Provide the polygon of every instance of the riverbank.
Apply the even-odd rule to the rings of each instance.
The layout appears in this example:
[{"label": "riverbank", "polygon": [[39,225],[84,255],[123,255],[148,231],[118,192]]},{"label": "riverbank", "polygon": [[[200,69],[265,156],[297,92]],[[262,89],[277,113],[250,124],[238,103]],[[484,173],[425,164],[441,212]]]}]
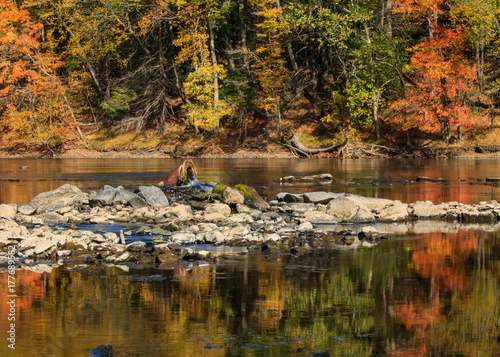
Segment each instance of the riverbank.
[{"label": "riverbank", "polygon": [[[59,145],[53,146],[28,142],[21,138],[3,136],[0,140],[0,158],[272,158],[303,157],[301,151],[287,144],[283,145],[271,140],[269,136],[263,133],[254,133],[245,138],[233,135],[229,132],[223,132],[218,136],[172,131],[161,138],[149,131],[139,134],[134,132],[118,133],[93,132],[85,136],[85,142],[69,138]],[[474,158],[483,157],[500,157],[500,149],[494,133],[481,139],[457,141],[452,144],[447,144],[441,141],[421,140],[408,146],[390,140],[377,144],[359,134],[350,136],[347,144],[340,145],[343,139],[321,136],[316,136],[302,128],[298,130],[303,146],[313,149],[341,145],[333,151],[308,155],[311,157],[354,158],[425,158],[448,157]]]},{"label": "riverbank", "polygon": [[[62,158],[66,159],[97,158],[287,158],[298,157],[288,149],[275,146],[268,148],[261,149],[233,148],[227,151],[223,146],[210,151],[205,151],[200,148],[195,148],[190,152],[186,152],[185,155],[172,154],[171,150],[166,150],[156,147],[147,147],[135,149],[122,149],[94,150],[75,146],[57,150],[50,151],[44,148],[36,147],[24,148],[20,150],[6,147],[0,148],[0,158]],[[427,147],[403,148],[386,146],[383,152],[378,152],[371,155],[366,153],[372,149],[370,145],[356,146],[356,151],[364,147],[366,152],[362,152],[358,154],[342,155],[333,153],[316,155],[310,157],[349,158],[493,158],[500,157],[500,145],[478,145],[466,147],[457,146],[447,147],[438,145],[434,147]]]}]

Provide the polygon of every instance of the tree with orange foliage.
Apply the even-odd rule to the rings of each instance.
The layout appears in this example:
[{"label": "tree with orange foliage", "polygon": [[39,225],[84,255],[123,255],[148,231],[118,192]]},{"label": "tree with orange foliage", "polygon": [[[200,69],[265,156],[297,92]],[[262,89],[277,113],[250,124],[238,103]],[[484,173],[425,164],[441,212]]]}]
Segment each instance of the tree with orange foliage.
[{"label": "tree with orange foliage", "polygon": [[66,96],[67,88],[57,76],[56,70],[64,64],[58,56],[54,55],[40,40],[42,28],[42,24],[33,22],[26,10],[20,10],[14,1],[0,0],[0,50],[2,54],[0,58],[0,120],[0,130],[17,132],[32,140],[46,144],[49,148],[62,145],[62,135],[74,125],[74,115]]},{"label": "tree with orange foliage", "polygon": [[471,125],[472,112],[464,103],[466,93],[471,87],[476,78],[476,72],[473,66],[467,59],[464,53],[466,48],[465,39],[466,29],[460,28],[455,30],[442,28],[437,28],[434,37],[427,40],[414,47],[414,53],[409,64],[409,72],[413,85],[404,96],[393,103],[390,108],[396,112],[395,119],[396,123],[401,125],[404,131],[416,126],[424,132],[434,133],[440,131],[443,139],[447,142],[451,139],[451,126]]}]

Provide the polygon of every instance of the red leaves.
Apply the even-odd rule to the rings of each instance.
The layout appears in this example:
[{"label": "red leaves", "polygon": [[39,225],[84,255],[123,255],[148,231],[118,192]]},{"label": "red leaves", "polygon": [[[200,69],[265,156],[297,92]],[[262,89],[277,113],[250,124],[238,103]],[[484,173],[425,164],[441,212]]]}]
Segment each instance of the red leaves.
[{"label": "red leaves", "polygon": [[434,37],[421,43],[414,48],[415,52],[410,61],[409,67],[416,85],[409,89],[407,95],[392,104],[390,108],[402,115],[396,120],[404,124],[405,129],[412,127],[419,127],[423,131],[432,133],[444,129],[452,124],[463,125],[470,125],[472,113],[464,104],[465,94],[471,87],[476,78],[476,71],[464,55],[466,30],[462,28],[454,30],[450,29],[438,28]]},{"label": "red leaves", "polygon": [[0,124],[13,131],[17,131],[36,140],[45,140],[63,127],[70,127],[68,118],[72,118],[72,113],[67,104],[66,92],[67,88],[55,74],[56,69],[64,63],[43,45],[40,39],[42,24],[32,22],[27,11],[18,9],[15,2],[0,0],[0,11],[2,15],[0,22],[0,50],[3,54],[0,58],[0,109],[2,107]]}]

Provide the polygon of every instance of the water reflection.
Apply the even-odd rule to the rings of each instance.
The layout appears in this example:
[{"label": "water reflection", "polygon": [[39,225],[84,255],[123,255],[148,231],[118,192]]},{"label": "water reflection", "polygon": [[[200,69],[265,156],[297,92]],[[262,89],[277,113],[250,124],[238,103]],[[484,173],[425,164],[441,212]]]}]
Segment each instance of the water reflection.
[{"label": "water reflection", "polygon": [[[431,160],[413,159],[390,160],[294,159],[195,159],[199,182],[219,182],[231,185],[241,183],[256,187],[265,196],[274,198],[278,192],[288,192],[299,193],[318,190],[337,192],[349,192],[366,196],[394,199],[409,203],[419,200],[430,200],[437,203],[444,201],[457,201],[461,203],[474,203],[500,198],[500,188],[486,183],[486,177],[500,177],[500,166],[497,159],[435,159]],[[86,191],[97,190],[106,184],[114,186],[122,185],[130,189],[141,185],[153,185],[161,181],[169,170],[181,163],[183,159],[0,159],[0,203],[28,203],[37,194],[54,189],[66,183],[73,184]],[[330,172],[335,177],[332,183],[300,184],[287,184],[276,181],[281,177],[290,175],[301,176]],[[442,178],[444,182],[407,183],[420,176],[426,176],[432,178]]]},{"label": "water reflection", "polygon": [[[118,268],[96,266],[55,269],[51,274],[39,274],[25,270],[17,272],[18,316],[17,352],[23,356],[65,356],[86,355],[99,344],[112,344],[117,355],[144,356],[306,356],[327,350],[332,356],[491,356],[500,354],[500,308],[497,302],[500,295],[500,233],[470,230],[444,235],[438,232],[411,239],[384,242],[371,249],[363,248],[353,252],[324,252],[298,257],[279,255],[266,258],[259,254],[232,257],[220,264],[193,265],[184,263],[171,270],[131,270],[126,272]],[[6,297],[7,280],[4,273],[0,278],[0,316],[7,316]],[[1,318],[0,328],[6,328],[7,320]]]}]

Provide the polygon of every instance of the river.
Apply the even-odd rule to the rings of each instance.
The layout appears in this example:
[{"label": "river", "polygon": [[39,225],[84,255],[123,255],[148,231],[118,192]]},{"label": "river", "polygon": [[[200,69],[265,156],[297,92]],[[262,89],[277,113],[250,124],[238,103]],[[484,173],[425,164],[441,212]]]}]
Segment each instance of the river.
[{"label": "river", "polygon": [[[100,344],[112,345],[116,356],[309,356],[323,352],[338,356],[500,356],[500,236],[498,227],[474,225],[412,235],[353,250],[322,251],[297,257],[287,254],[264,256],[260,254],[230,255],[220,261],[200,264],[185,262],[170,270],[141,270],[131,266],[63,266],[42,274],[28,270],[16,271],[16,351],[8,349],[5,333],[0,351],[2,356],[85,356]],[[244,183],[256,187],[263,196],[272,199],[279,192],[297,193],[318,190],[356,193],[364,196],[396,199],[409,203],[422,200],[474,203],[500,198],[500,188],[487,182],[487,178],[500,177],[499,159],[376,160],[282,159],[195,159],[199,182]],[[158,183],[170,169],[183,161],[173,159],[0,159],[0,203],[28,203],[37,194],[71,183],[86,191],[97,190],[105,184],[130,188]],[[334,176],[333,182],[309,184],[283,184],[278,178],[290,175],[301,176],[326,172]],[[0,273],[0,331],[8,331],[7,273]],[[442,180],[438,182],[414,182],[421,176]]]}]

